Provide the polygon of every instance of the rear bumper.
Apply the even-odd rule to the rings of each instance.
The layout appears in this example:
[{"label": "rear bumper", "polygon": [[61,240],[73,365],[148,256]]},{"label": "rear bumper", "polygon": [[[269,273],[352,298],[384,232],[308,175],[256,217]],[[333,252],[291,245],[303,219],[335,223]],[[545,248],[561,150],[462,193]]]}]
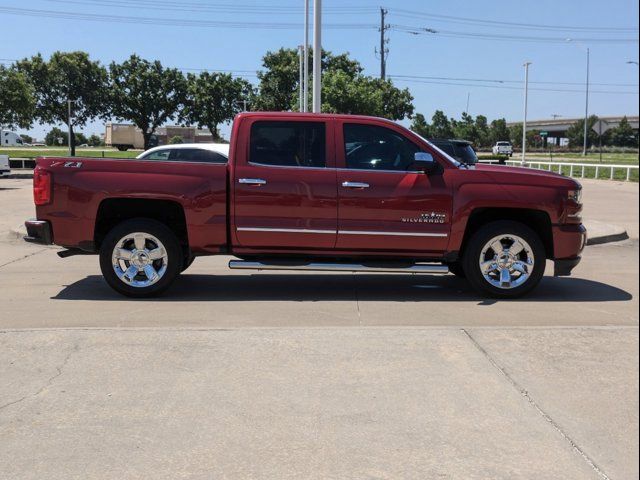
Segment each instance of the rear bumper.
[{"label": "rear bumper", "polygon": [[24,223],[28,234],[23,238],[27,242],[48,245],[53,244],[53,238],[51,225],[48,221],[38,220],[29,220]]}]

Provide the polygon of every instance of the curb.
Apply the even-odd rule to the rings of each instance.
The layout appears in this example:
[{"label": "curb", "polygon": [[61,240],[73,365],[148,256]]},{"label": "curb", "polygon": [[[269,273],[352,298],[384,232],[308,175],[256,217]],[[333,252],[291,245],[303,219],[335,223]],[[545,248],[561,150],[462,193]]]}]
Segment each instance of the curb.
[{"label": "curb", "polygon": [[629,237],[626,231],[616,233],[598,236],[590,238],[588,237],[586,245],[588,246],[599,245],[607,243],[610,243],[622,241],[629,239]]}]

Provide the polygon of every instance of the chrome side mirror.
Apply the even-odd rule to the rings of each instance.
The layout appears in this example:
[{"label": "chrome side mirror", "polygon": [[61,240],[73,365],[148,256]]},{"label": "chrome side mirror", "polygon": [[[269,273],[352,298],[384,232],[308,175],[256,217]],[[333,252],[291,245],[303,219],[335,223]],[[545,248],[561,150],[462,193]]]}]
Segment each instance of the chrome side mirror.
[{"label": "chrome side mirror", "polygon": [[426,174],[430,174],[436,170],[438,165],[434,158],[433,158],[432,154],[425,152],[416,152],[414,155],[414,161],[411,166],[411,169],[415,171],[422,171]]}]

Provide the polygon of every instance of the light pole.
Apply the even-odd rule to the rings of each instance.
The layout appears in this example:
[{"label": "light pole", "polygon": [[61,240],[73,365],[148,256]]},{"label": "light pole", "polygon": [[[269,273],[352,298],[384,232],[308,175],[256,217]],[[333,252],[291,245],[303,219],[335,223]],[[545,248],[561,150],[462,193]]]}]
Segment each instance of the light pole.
[{"label": "light pole", "polygon": [[303,106],[304,86],[303,88],[304,80],[304,46],[300,44],[298,48],[299,54],[299,112],[303,112],[304,104]]},{"label": "light pole", "polygon": [[321,88],[322,84],[321,77],[321,70],[322,49],[321,40],[321,0],[314,0],[314,20],[313,69],[313,113],[321,113]]},{"label": "light pole", "polygon": [[[583,156],[587,155],[588,128],[588,121],[589,99],[589,85],[590,63],[590,49],[586,46],[586,79],[585,86],[586,84],[585,95],[585,111],[583,139]],[[577,42],[570,38],[565,41],[575,43],[583,46],[584,47],[581,43]]]},{"label": "light pole", "polygon": [[628,61],[625,63],[634,65],[639,66],[639,62],[637,61]]},{"label": "light pole", "polygon": [[308,94],[309,72],[309,0],[304,0],[305,2],[304,15],[305,13],[304,26],[304,58],[303,65],[304,69],[303,82],[303,104],[302,111],[308,112]]},{"label": "light pole", "polygon": [[531,62],[526,62],[522,65],[525,67],[525,78],[524,101],[524,115],[523,124],[522,147],[522,155],[521,164],[522,166],[526,165],[526,161],[525,157],[526,153],[526,125],[527,121],[528,99],[528,79],[529,65],[531,65]]}]

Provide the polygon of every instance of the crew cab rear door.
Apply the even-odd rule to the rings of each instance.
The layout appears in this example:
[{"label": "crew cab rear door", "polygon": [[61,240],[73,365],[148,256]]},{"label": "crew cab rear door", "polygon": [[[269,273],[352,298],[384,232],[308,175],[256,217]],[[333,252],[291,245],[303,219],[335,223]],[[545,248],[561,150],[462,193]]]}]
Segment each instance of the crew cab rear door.
[{"label": "crew cab rear door", "polygon": [[233,175],[233,212],[232,233],[239,248],[262,249],[313,250],[331,249],[335,246],[337,226],[337,198],[333,127],[330,117],[266,117],[245,117],[242,121],[235,144]]},{"label": "crew cab rear door", "polygon": [[405,136],[404,130],[398,126],[372,119],[336,120],[338,207],[338,235],[336,248],[342,250],[355,250],[359,252],[395,252],[429,254],[439,254],[446,250],[451,227],[452,191],[446,180],[446,171],[427,176],[423,171],[411,171],[416,152],[423,151],[430,153],[426,147]]}]

